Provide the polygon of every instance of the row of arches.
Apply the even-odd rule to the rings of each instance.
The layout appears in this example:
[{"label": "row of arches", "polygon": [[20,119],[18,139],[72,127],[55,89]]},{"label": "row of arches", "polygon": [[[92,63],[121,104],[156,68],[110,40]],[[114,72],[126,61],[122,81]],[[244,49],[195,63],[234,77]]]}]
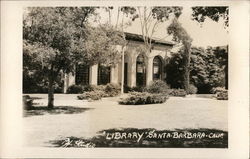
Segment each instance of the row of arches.
[{"label": "row of arches", "polygon": [[[147,70],[147,69],[151,69],[147,67],[147,61],[146,57],[142,54],[139,54],[136,58],[136,86],[146,86]],[[90,72],[90,67],[85,65],[76,65],[75,84],[80,85],[87,85],[89,84]],[[161,57],[156,55],[153,59],[152,70],[152,79],[155,80],[162,80],[163,78],[163,61]],[[100,85],[104,85],[108,83],[110,83],[111,77],[111,69],[110,67],[106,67],[99,64],[98,67],[97,80],[97,84]],[[128,85],[128,64],[124,62],[124,85]]]},{"label": "row of arches", "polygon": [[[147,72],[146,61],[145,57],[141,54],[137,56],[136,63],[136,85],[139,86],[145,86],[146,84],[146,76]],[[153,80],[162,80],[163,74],[163,62],[160,56],[155,56],[153,60],[153,64],[152,71]]]}]

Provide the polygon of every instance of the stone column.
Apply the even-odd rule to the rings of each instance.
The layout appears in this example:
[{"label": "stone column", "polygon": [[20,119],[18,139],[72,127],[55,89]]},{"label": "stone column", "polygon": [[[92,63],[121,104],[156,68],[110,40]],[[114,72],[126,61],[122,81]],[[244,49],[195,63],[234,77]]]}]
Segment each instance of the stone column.
[{"label": "stone column", "polygon": [[128,86],[131,87],[135,87],[136,85],[136,61],[135,57],[131,55],[129,58],[128,67]]},{"label": "stone column", "polygon": [[69,86],[76,84],[75,83],[75,77],[72,73],[66,74],[65,72],[64,77],[64,87],[63,92],[66,93]]},{"label": "stone column", "polygon": [[68,74],[65,73],[64,76],[64,84],[63,93],[67,93],[67,90],[69,86],[68,84],[69,82],[68,78]]},{"label": "stone column", "polygon": [[148,57],[147,61],[147,65],[146,69],[147,67],[146,72],[146,85],[148,86],[149,85],[152,80],[153,82],[153,58],[155,57]]},{"label": "stone column", "polygon": [[119,84],[118,79],[118,64],[117,64],[113,67],[111,67],[111,78],[110,82],[115,84]]},{"label": "stone column", "polygon": [[90,75],[90,80],[89,81],[91,85],[97,85],[98,73],[98,65],[96,64],[97,65],[90,66],[90,72],[89,77]]}]

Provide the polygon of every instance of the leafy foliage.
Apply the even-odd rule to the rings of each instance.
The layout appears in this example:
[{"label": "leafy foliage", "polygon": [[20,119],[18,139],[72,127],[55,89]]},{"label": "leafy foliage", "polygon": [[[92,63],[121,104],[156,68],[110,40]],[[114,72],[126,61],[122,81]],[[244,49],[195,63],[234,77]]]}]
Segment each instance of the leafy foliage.
[{"label": "leafy foliage", "polygon": [[198,21],[196,22],[203,23],[206,19],[207,17],[213,20],[214,21],[218,22],[220,19],[221,17],[224,21],[224,26],[227,27],[229,26],[229,7],[227,6],[209,7],[202,7],[198,6],[196,7],[192,7],[193,12],[192,14],[193,20]]}]

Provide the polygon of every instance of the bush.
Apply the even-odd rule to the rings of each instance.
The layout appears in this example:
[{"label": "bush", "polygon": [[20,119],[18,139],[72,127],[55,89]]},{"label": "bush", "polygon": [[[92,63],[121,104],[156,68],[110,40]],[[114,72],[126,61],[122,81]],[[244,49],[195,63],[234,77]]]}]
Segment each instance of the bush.
[{"label": "bush", "polygon": [[31,110],[33,107],[33,99],[30,99],[32,98],[28,95],[24,95],[23,98],[23,109],[26,110]]},{"label": "bush", "polygon": [[187,93],[186,92],[184,89],[170,89],[169,91],[169,95],[172,96],[185,97]]},{"label": "bush", "polygon": [[196,94],[197,92],[197,87],[192,84],[189,85],[188,94]]},{"label": "bush", "polygon": [[157,81],[152,81],[148,87],[146,89],[147,92],[152,93],[159,93],[168,94],[169,87],[164,81],[160,80],[155,80]]},{"label": "bush", "polygon": [[104,85],[91,85],[91,91],[105,91],[106,86]]},{"label": "bush", "polygon": [[224,87],[215,87],[211,89],[211,93],[214,94],[216,94],[218,92],[222,92],[226,90]]},{"label": "bush", "polygon": [[227,91],[217,92],[216,94],[216,98],[219,100],[228,100],[228,91],[226,90]]},{"label": "bush", "polygon": [[140,86],[131,87],[127,86],[124,86],[124,91],[125,93],[134,92],[146,92],[146,87]]},{"label": "bush", "polygon": [[228,100],[228,90],[227,90],[223,87],[217,87],[212,89],[212,93],[214,93],[215,94],[217,99],[220,100]]},{"label": "bush", "polygon": [[84,87],[80,85],[72,85],[68,87],[67,92],[69,94],[77,94],[85,92],[84,91]]},{"label": "bush", "polygon": [[86,99],[89,100],[99,100],[103,97],[112,97],[117,96],[120,92],[120,87],[119,85],[108,83],[110,84],[104,85],[93,85],[85,86],[83,90],[84,90],[84,93],[76,97],[80,100]]},{"label": "bush", "polygon": [[110,83],[108,84],[107,84],[104,90],[108,97],[112,97],[117,96],[120,92],[121,87],[119,85]]},{"label": "bush", "polygon": [[145,92],[134,92],[130,93],[128,97],[120,100],[119,103],[119,104],[128,105],[134,105],[151,104],[164,103],[167,99],[168,97],[166,95],[160,94],[153,94]]},{"label": "bush", "polygon": [[83,99],[90,100],[99,100],[107,94],[103,91],[97,90],[94,91],[86,92],[85,92],[81,95],[80,95],[76,97],[80,100],[85,100]]}]

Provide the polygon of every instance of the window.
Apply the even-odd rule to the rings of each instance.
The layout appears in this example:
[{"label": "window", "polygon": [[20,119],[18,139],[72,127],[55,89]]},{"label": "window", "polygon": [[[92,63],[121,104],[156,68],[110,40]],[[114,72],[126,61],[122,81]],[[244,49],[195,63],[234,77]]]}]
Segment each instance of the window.
[{"label": "window", "polygon": [[105,85],[109,83],[110,83],[110,76],[111,68],[106,66],[104,66],[100,64],[98,66],[98,85]]},{"label": "window", "polygon": [[146,72],[145,61],[144,56],[140,54],[137,58],[136,63],[136,85],[139,86],[145,86],[146,84]]},{"label": "window", "polygon": [[76,64],[76,68],[75,81],[76,85],[88,85],[89,83],[89,66],[84,65],[80,64],[78,64],[77,66]]},{"label": "window", "polygon": [[162,79],[162,59],[161,61],[160,57],[156,56],[153,60],[153,80],[158,80]]}]

